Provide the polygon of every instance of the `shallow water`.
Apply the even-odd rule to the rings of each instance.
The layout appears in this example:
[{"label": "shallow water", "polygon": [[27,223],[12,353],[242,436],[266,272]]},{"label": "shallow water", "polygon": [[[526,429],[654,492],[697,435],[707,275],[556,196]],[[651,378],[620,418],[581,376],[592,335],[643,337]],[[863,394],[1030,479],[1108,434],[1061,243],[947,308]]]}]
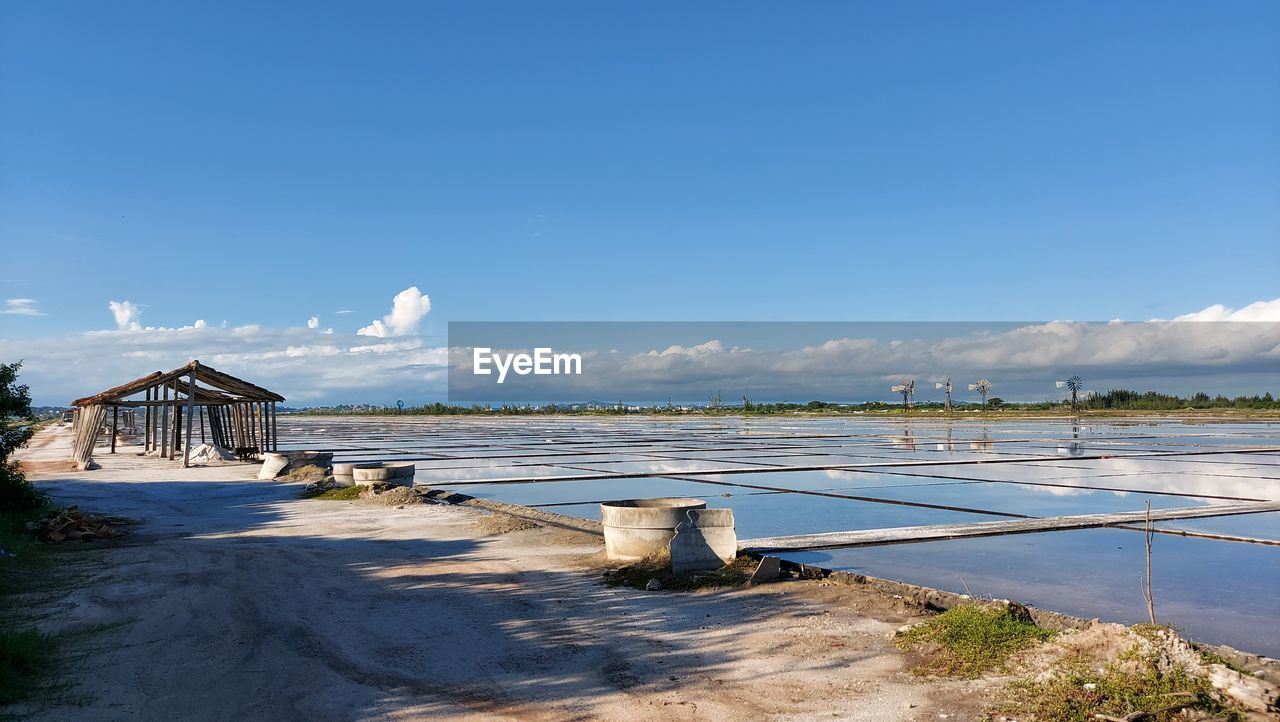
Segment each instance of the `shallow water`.
[{"label": "shallow water", "polygon": [[[830,418],[735,419],[604,417],[405,417],[280,417],[281,433],[289,448],[330,449],[340,461],[401,460],[416,463],[416,483],[596,519],[600,501],[653,496],[692,496],[734,511],[739,538],[1143,510],[1147,501],[1156,509],[1280,499],[1280,423],[1197,424],[1143,419],[1074,424],[1066,419],[999,423]],[[1090,529],[837,550],[789,552],[785,558],[958,591],[1012,598],[1075,615],[1127,622],[1143,621],[1141,533],[1123,529]],[[1158,522],[1155,585],[1161,620],[1176,624],[1196,638],[1280,657],[1280,545],[1177,536],[1181,531],[1280,542],[1279,512]]]}]

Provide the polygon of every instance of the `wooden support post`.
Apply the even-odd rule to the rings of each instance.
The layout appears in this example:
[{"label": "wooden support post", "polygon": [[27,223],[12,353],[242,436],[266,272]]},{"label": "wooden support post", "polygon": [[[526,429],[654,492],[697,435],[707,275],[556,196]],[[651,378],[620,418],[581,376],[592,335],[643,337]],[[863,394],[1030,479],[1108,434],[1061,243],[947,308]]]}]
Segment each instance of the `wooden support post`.
[{"label": "wooden support post", "polygon": [[270,431],[267,419],[265,402],[255,402],[258,412],[259,424],[262,430],[261,437],[262,438],[261,451],[264,453],[270,450]]},{"label": "wooden support post", "polygon": [[159,458],[165,458],[168,449],[169,415],[168,390],[168,385],[166,384],[161,387],[161,412],[159,421],[160,427],[160,437]]},{"label": "wooden support post", "polygon": [[205,432],[205,419],[207,411],[207,407],[202,405],[200,408],[200,423],[201,443],[203,444],[207,443]]},{"label": "wooden support post", "polygon": [[159,426],[159,409],[154,402],[159,397],[158,389],[153,386],[150,394],[151,398],[151,402],[148,407],[149,412],[150,434],[150,445],[149,452],[153,452],[157,449]]},{"label": "wooden support post", "polygon": [[250,441],[248,445],[252,447],[258,447],[257,430],[256,420],[252,402],[245,402],[244,406],[246,417],[246,422],[248,429],[248,433]]},{"label": "wooden support post", "polygon": [[246,416],[249,427],[249,434],[251,439],[250,446],[260,448],[260,442],[258,438],[258,432],[256,418],[254,411],[254,406],[252,402],[246,402],[245,406],[246,410]]},{"label": "wooden support post", "polygon": [[188,374],[188,389],[185,442],[183,449],[183,468],[189,468],[190,449],[192,434],[192,424],[195,410],[194,407],[196,391],[195,375],[194,371]]},{"label": "wooden support post", "polygon": [[272,439],[272,451],[278,451],[278,435],[276,402],[272,401],[270,405],[271,411]]},{"label": "wooden support post", "polygon": [[112,406],[112,434],[110,444],[110,453],[115,455],[116,451],[118,429],[119,406]]},{"label": "wooden support post", "polygon": [[173,417],[172,442],[170,446],[169,460],[175,460],[178,449],[181,444],[181,439],[183,408],[180,404],[177,394],[177,387],[175,383],[174,390]]},{"label": "wooden support post", "polygon": [[144,408],[144,455],[149,451],[152,439],[151,432],[151,408],[149,403],[151,399],[151,389],[147,388],[145,396],[147,404]]}]

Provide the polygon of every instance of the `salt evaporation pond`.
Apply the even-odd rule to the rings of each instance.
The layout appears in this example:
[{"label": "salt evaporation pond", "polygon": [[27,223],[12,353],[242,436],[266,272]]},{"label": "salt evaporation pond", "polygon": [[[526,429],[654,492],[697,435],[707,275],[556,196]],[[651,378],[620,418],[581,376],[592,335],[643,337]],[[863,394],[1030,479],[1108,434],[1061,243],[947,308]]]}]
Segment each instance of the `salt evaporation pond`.
[{"label": "salt evaporation pond", "polygon": [[[336,461],[414,461],[418,484],[596,519],[599,501],[653,496],[693,496],[734,510],[739,539],[1143,510],[1148,500],[1154,510],[1280,500],[1280,423],[1197,423],[1153,419],[964,421],[837,418],[465,417],[280,417],[282,436],[289,448],[333,450]],[[1145,564],[1141,531],[1115,527],[863,547],[788,551],[781,555],[795,561],[982,596],[1005,597],[1073,615],[1130,623],[1147,620],[1140,582]],[[1193,639],[1280,657],[1280,512],[1160,521],[1153,548],[1153,584],[1160,621],[1173,624]]]}]

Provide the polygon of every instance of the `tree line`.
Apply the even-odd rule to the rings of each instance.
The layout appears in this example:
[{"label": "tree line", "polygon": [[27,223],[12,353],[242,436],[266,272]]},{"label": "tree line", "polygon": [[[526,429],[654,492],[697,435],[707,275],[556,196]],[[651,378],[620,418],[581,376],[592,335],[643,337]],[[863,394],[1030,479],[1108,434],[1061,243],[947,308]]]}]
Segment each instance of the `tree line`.
[{"label": "tree line", "polygon": [[[845,403],[815,400],[806,402],[753,402],[744,397],[741,404],[711,403],[705,406],[665,404],[550,404],[456,405],[436,402],[402,408],[366,405],[359,406],[311,407],[297,412],[306,415],[381,415],[394,414],[440,416],[484,415],[488,416],[561,415],[679,415],[700,414],[767,415],[793,413],[883,413],[904,412],[903,404],[880,401]],[[1114,389],[1106,392],[1091,394],[1077,400],[1079,410],[1117,411],[1175,411],[1213,409],[1280,410],[1280,403],[1269,393],[1229,397],[1221,394],[1212,396],[1202,392],[1186,397],[1152,391],[1140,392],[1124,389]],[[990,410],[1057,411],[1071,408],[1071,401],[1013,402],[993,397],[986,402]],[[913,402],[912,409],[919,411],[938,411],[944,408],[942,401]],[[956,401],[955,408],[962,411],[982,408],[977,404]]]}]

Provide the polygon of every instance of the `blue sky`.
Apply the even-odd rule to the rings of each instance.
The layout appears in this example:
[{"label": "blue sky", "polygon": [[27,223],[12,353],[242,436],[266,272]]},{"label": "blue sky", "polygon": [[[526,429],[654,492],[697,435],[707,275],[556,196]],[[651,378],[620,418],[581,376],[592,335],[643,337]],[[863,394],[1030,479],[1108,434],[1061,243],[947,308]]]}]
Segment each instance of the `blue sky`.
[{"label": "blue sky", "polygon": [[1280,4],[1268,3],[1002,3],[828,4],[384,3],[174,4],[18,2],[0,3],[0,297],[41,313],[0,313],[0,334],[11,346],[115,327],[108,301],[138,303],[142,325],[289,328],[319,315],[319,326],[349,335],[387,313],[394,295],[414,285],[432,298],[414,333],[440,343],[448,320],[978,320],[1168,318],[1219,303],[1235,309],[1280,295]]}]

